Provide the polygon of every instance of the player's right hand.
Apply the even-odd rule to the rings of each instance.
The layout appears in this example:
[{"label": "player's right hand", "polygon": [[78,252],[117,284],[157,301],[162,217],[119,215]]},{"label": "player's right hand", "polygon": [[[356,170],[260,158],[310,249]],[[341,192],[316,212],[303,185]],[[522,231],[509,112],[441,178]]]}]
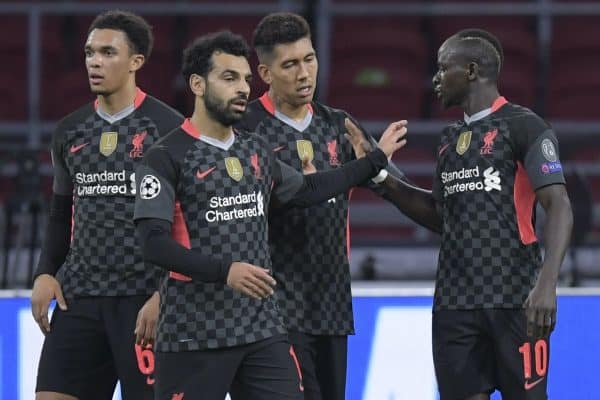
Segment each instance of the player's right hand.
[{"label": "player's right hand", "polygon": [[407,133],[407,121],[405,120],[395,122],[391,123],[388,127],[383,133],[378,143],[378,147],[384,152],[389,160],[394,153],[405,145],[407,141],[405,137]]},{"label": "player's right hand", "polygon": [[50,302],[55,298],[61,310],[66,311],[67,309],[67,305],[62,292],[60,284],[56,279],[56,278],[48,274],[41,274],[35,279],[32,291],[31,301],[31,305],[33,317],[43,334],[50,332],[50,325],[48,317],[48,313]]},{"label": "player's right hand", "polygon": [[276,282],[266,269],[248,263],[240,262],[233,262],[230,267],[228,276],[227,277],[227,285],[236,290],[246,295],[255,299],[262,299],[272,295],[274,291],[273,288],[275,286]]}]

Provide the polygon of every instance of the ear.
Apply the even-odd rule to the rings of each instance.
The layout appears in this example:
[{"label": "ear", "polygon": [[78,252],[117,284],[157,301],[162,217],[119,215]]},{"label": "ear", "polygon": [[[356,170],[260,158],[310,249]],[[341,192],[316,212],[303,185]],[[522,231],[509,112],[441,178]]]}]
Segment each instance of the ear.
[{"label": "ear", "polygon": [[257,68],[258,73],[261,78],[267,85],[271,85],[272,81],[272,79],[269,67],[265,64],[259,64]]},{"label": "ear", "polygon": [[145,61],[145,56],[141,54],[133,54],[130,58],[130,64],[129,71],[132,72],[136,72],[144,65]]},{"label": "ear", "polygon": [[194,95],[199,97],[203,97],[205,92],[206,86],[206,82],[205,78],[197,74],[192,74],[189,79],[189,85],[191,90]]},{"label": "ear", "polygon": [[477,79],[479,76],[479,68],[478,64],[474,62],[470,62],[467,66],[467,78],[469,81],[473,81]]}]

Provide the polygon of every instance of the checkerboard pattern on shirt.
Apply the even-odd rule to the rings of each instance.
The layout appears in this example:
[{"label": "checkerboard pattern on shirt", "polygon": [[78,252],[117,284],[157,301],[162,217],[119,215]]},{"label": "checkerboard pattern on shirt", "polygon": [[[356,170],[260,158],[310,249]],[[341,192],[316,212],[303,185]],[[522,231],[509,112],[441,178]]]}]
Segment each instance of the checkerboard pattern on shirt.
[{"label": "checkerboard pattern on shirt", "polygon": [[[64,264],[58,274],[65,297],[96,296],[126,296],[150,294],[156,290],[162,273],[158,268],[144,264],[136,239],[133,217],[135,198],[135,169],[143,154],[159,137],[159,130],[153,119],[157,115],[145,115],[144,102],[132,114],[112,124],[99,117],[94,111],[79,123],[62,132],[62,152],[74,186],[74,221],[71,247]],[[111,152],[111,143],[105,144],[105,155],[100,152],[101,139],[106,132],[116,132],[116,144]],[[112,186],[118,193],[113,194],[98,194],[101,186]],[[101,177],[104,172],[113,174],[112,178]],[[164,107],[162,113],[174,113],[171,109]],[[153,98],[147,97],[145,102],[157,102]],[[95,182],[84,182],[80,179],[95,179]]]},{"label": "checkerboard pattern on shirt", "polygon": [[[180,162],[179,180],[176,184],[176,198],[180,205],[192,248],[204,254],[218,256],[225,253],[235,261],[246,262],[269,269],[271,268],[268,245],[267,209],[273,184],[272,173],[275,160],[267,146],[261,140],[240,134],[227,151],[199,140],[195,141],[183,160],[174,160]],[[207,283],[169,278],[161,290],[161,313],[157,336],[157,351],[188,351],[227,347],[251,343],[285,332],[277,307],[276,295],[262,300],[252,299],[232,289],[224,283]],[[215,220],[216,212],[228,212],[234,209],[256,209],[254,215],[238,218]],[[252,199],[248,203],[229,206],[211,206],[218,198],[225,199],[238,195],[247,195]],[[231,176],[225,164],[225,158],[235,157],[239,161],[243,174],[238,181]],[[201,178],[197,177],[197,171],[207,171],[214,167],[213,172]],[[256,160],[260,171],[255,170]]]},{"label": "checkerboard pattern on shirt", "polygon": [[[512,135],[526,135],[526,132],[512,132],[506,117],[509,106],[469,125],[459,123],[448,128],[442,138],[434,190],[443,207],[444,226],[436,282],[434,309],[520,308],[531,290],[541,263],[541,257],[538,243],[524,244],[520,237],[514,194],[518,160]],[[463,177],[446,178],[446,183],[442,182],[441,174],[461,173]],[[481,185],[473,190],[467,189],[470,183]],[[484,145],[494,136],[491,148]]]},{"label": "checkerboard pattern on shirt", "polygon": [[[278,283],[279,303],[286,326],[289,330],[318,335],[345,335],[354,333],[350,275],[347,251],[347,221],[349,193],[343,193],[324,203],[305,209],[287,209],[275,210],[270,218],[270,243],[274,274]],[[298,170],[302,170],[297,140],[305,140],[311,143],[314,155],[313,163],[318,171],[333,169],[354,158],[350,143],[344,138],[345,127],[337,126],[333,119],[324,117],[325,106],[313,103],[315,112],[308,128],[301,133],[268,113],[255,128],[255,132],[267,141],[275,151],[277,158]],[[261,107],[260,102],[254,101],[249,107]]]}]

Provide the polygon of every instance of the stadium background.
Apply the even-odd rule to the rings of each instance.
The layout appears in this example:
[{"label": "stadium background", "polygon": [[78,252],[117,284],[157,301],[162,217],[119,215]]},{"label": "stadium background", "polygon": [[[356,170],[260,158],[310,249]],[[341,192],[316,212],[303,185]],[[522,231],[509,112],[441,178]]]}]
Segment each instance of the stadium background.
[{"label": "stadium background", "polygon": [[[271,11],[286,10],[303,14],[311,23],[320,66],[317,98],[327,104],[350,111],[376,136],[393,119],[409,119],[409,145],[395,156],[396,162],[415,182],[430,187],[439,132],[448,120],[461,117],[459,112],[442,112],[430,91],[437,49],[445,37],[464,27],[482,27],[497,35],[503,43],[506,58],[499,85],[502,94],[512,101],[532,108],[555,126],[561,145],[561,154],[575,214],[573,245],[563,268],[562,286],[575,286],[567,293],[581,296],[586,313],[559,314],[559,324],[573,323],[557,338],[579,344],[570,348],[571,357],[552,360],[554,365],[579,360],[600,361],[592,336],[596,330],[583,324],[589,320],[600,323],[600,300],[586,295],[599,293],[600,271],[598,265],[600,229],[600,145],[595,138],[600,132],[600,73],[600,1],[552,1],[548,0],[494,1],[323,0],[151,1],[101,2],[89,1],[31,1],[9,2],[0,0],[0,248],[0,290],[26,289],[39,252],[51,186],[51,170],[48,145],[55,121],[92,98],[87,82],[82,51],[88,25],[96,13],[112,8],[128,9],[144,15],[154,27],[155,47],[149,62],[138,75],[139,86],[189,115],[191,99],[179,71],[182,50],[193,37],[225,27],[248,38],[260,18]],[[378,296],[393,286],[398,310],[411,310],[411,301],[404,305],[401,293],[429,293],[435,271],[438,239],[365,190],[354,190],[350,213],[352,241],[351,268],[355,281],[370,281],[368,293]],[[366,361],[357,362],[353,354],[373,355],[378,319],[387,308],[386,302],[369,308],[358,305],[357,316],[371,322],[360,328],[352,346],[349,390],[354,388],[354,371],[369,371]],[[30,345],[7,346],[0,340],[2,355],[0,400],[17,398],[8,389],[15,383],[5,374],[16,366],[6,363]],[[20,331],[18,325],[2,324],[1,339]],[[15,308],[2,308],[2,320],[14,318],[25,302]],[[365,379],[351,399],[368,398]],[[259,96],[266,87],[256,77],[252,97]],[[591,391],[576,396],[555,398],[600,398]],[[7,291],[0,305],[5,304],[17,292]],[[400,393],[387,395],[384,400],[405,398]],[[422,352],[421,361],[430,361],[430,353]],[[583,372],[578,381],[590,383]]]}]

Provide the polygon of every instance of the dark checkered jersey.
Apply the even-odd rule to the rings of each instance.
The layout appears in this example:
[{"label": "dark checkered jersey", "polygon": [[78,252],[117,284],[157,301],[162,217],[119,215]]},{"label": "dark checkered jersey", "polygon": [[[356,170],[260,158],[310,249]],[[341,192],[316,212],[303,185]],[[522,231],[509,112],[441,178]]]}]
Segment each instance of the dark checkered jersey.
[{"label": "dark checkered jersey", "polygon": [[[269,146],[258,137],[244,133],[232,135],[230,140],[226,143],[202,136],[187,119],[183,125],[155,145],[138,171],[140,178],[139,199],[134,218],[157,218],[172,222],[172,232],[175,239],[186,248],[215,257],[226,255],[232,260],[246,262],[269,269],[271,265],[268,246],[268,207],[272,191],[281,182],[281,172]],[[158,351],[175,352],[228,347],[256,342],[286,332],[279,314],[275,295],[262,300],[256,300],[235,291],[223,282],[203,282],[194,280],[172,271],[161,287],[161,305],[156,347]]]},{"label": "dark checkered jersey", "polygon": [[[348,210],[349,192],[345,192],[321,204],[304,209],[279,209],[270,215],[270,245],[274,276],[278,282],[279,304],[288,330],[318,335],[345,335],[354,333],[351,288],[348,255],[349,249]],[[318,172],[336,168],[354,158],[352,146],[345,138],[344,118],[349,117],[346,113],[315,102],[311,104],[312,120],[302,131],[278,118],[272,100],[266,94],[249,104],[247,113],[239,128],[254,132],[269,143],[278,159],[298,170],[302,170],[301,157],[309,156]]]},{"label": "dark checkered jersey", "polygon": [[96,103],[90,103],[71,114],[59,122],[52,140],[52,154],[54,173],[53,192],[60,195],[74,195],[72,238],[69,252],[57,275],[66,298],[82,296],[120,296],[147,295],[157,290],[161,273],[158,268],[145,265],[136,241],[133,220],[135,200],[135,169],[149,147],[160,137],[181,124],[183,117],[176,111],[138,89],[131,112],[121,119],[108,121],[101,116]]},{"label": "dark checkered jersey", "polygon": [[534,229],[535,211],[535,190],[551,184],[565,184],[559,156],[557,138],[549,125],[530,110],[508,102],[501,96],[494,103],[490,111],[468,123],[463,121],[449,126],[444,130],[440,143],[433,193],[442,210],[443,222],[442,243],[439,258],[434,304],[435,309],[521,308],[534,284],[541,265],[540,250]]}]

